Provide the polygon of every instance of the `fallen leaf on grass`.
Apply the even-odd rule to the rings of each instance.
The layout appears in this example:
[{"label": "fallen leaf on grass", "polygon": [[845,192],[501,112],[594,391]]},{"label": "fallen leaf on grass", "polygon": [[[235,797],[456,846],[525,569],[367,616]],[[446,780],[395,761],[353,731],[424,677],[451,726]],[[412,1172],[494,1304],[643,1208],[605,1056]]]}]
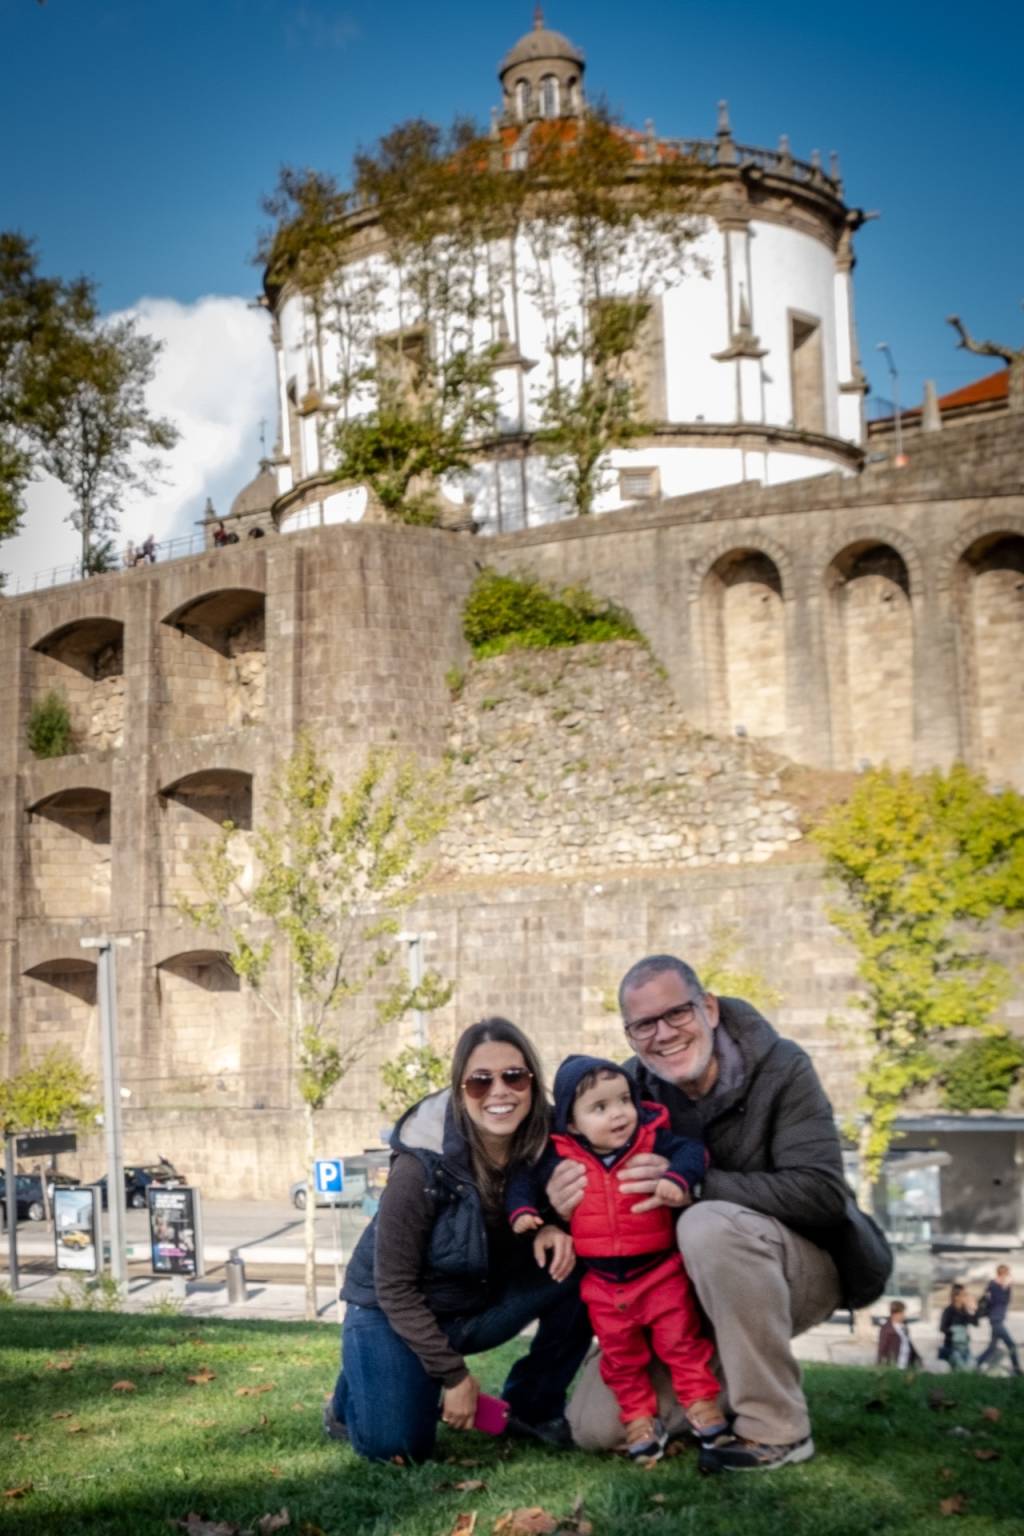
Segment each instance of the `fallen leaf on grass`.
[{"label": "fallen leaf on grass", "polygon": [[941,1388],[933,1388],[928,1395],[928,1406],[934,1411],[940,1411],[952,1409],[956,1406],[955,1400],[948,1397]]},{"label": "fallen leaf on grass", "polygon": [[960,1515],[966,1513],[967,1507],[967,1497],[961,1493],[957,1493],[940,1501],[939,1506],[940,1513],[944,1516]]},{"label": "fallen leaf on grass", "polygon": [[74,1368],[74,1361],[64,1359],[62,1360],[51,1360],[46,1362],[45,1369],[50,1370],[57,1370],[65,1372],[70,1371]]},{"label": "fallen leaf on grass", "polygon": [[126,1379],[113,1383],[110,1391],[127,1394],[137,1391],[136,1385],[133,1381]]},{"label": "fallen leaf on grass", "polygon": [[155,1365],[148,1368],[145,1373],[148,1376],[159,1376],[165,1374],[166,1370],[166,1367],[162,1365]]},{"label": "fallen leaf on grass", "polygon": [[51,1418],[54,1420],[70,1419],[73,1415],[70,1410],[63,1410],[52,1413]]},{"label": "fallen leaf on grass", "polygon": [[8,1488],[3,1491],[3,1497],[7,1499],[15,1499],[23,1497],[32,1491],[33,1484],[29,1481],[28,1483]]},{"label": "fallen leaf on grass", "polygon": [[540,1505],[513,1510],[499,1517],[493,1527],[493,1536],[549,1536],[558,1529],[559,1522]]},{"label": "fallen leaf on grass", "polygon": [[953,1469],[944,1466],[939,1469],[939,1478],[944,1481],[952,1480],[953,1474]]},{"label": "fallen leaf on grass", "polygon": [[1000,1409],[993,1407],[984,1407],[981,1411],[981,1416],[988,1421],[995,1423],[999,1422],[1002,1416]]},{"label": "fallen leaf on grass", "polygon": [[290,1516],[287,1507],[282,1507],[278,1514],[266,1514],[259,1519],[256,1524],[256,1530],[260,1536],[268,1536],[272,1533],[290,1526]]},{"label": "fallen leaf on grass", "polygon": [[208,1419],[206,1420],[198,1421],[196,1427],[202,1430],[206,1430],[214,1428],[218,1426],[218,1421],[215,1419]]},{"label": "fallen leaf on grass", "polygon": [[85,1432],[83,1425],[77,1422],[71,1422],[66,1425],[66,1433],[70,1435],[77,1434]]},{"label": "fallen leaf on grass", "polygon": [[31,1441],[32,1435],[28,1433],[14,1432],[13,1439],[17,1442],[26,1442]]},{"label": "fallen leaf on grass", "polygon": [[257,1432],[266,1426],[269,1422],[268,1418],[266,1414],[261,1414],[257,1423],[243,1428],[239,1432],[242,1436],[251,1434]]},{"label": "fallen leaf on grass", "polygon": [[242,1397],[257,1396],[275,1389],[275,1383],[263,1383],[258,1385],[241,1387],[235,1390],[235,1397]]},{"label": "fallen leaf on grass", "polygon": [[443,1482],[435,1486],[436,1491],[447,1491],[472,1492],[485,1490],[486,1486],[485,1481],[478,1479],[466,1479],[468,1480]]},{"label": "fallen leaf on grass", "polygon": [[291,1406],[292,1411],[301,1412],[305,1411],[306,1404],[298,1402],[293,1402]]},{"label": "fallen leaf on grass", "polygon": [[194,1512],[188,1515],[186,1519],[167,1522],[174,1527],[190,1533],[190,1536],[238,1536],[242,1528],[235,1523],[220,1521],[209,1521]]},{"label": "fallen leaf on grass", "polygon": [[[274,1465],[265,1469],[267,1475],[276,1479],[280,1478],[282,1475],[282,1469],[278,1466]],[[306,1528],[304,1527],[300,1527],[300,1531]]]},{"label": "fallen leaf on grass", "polygon": [[582,1495],[578,1495],[574,1502],[571,1516],[560,1522],[559,1530],[568,1533],[575,1533],[575,1536],[592,1536],[593,1527],[590,1521],[584,1517],[584,1501]]},{"label": "fallen leaf on grass", "polygon": [[206,1384],[214,1379],[216,1374],[204,1366],[200,1370],[193,1374],[187,1375],[186,1380],[189,1384],[198,1385]]},{"label": "fallen leaf on grass", "polygon": [[449,1536],[473,1536],[477,1519],[477,1511],[467,1511],[459,1514]]},{"label": "fallen leaf on grass", "polygon": [[973,1457],[980,1462],[989,1462],[999,1460],[1001,1454],[999,1450],[992,1448],[978,1448],[973,1451]]}]

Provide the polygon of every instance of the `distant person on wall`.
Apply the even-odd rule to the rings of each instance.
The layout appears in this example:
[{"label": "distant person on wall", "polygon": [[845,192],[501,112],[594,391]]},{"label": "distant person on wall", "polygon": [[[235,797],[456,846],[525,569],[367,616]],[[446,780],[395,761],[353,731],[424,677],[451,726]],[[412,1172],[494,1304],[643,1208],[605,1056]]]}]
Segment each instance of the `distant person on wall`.
[{"label": "distant person on wall", "polygon": [[156,544],[154,536],[149,534],[139,549],[139,560],[148,563],[155,563],[157,556]]},{"label": "distant person on wall", "polygon": [[990,1327],[990,1340],[985,1350],[978,1358],[976,1364],[978,1369],[984,1369],[996,1355],[999,1344],[1004,1345],[1010,1357],[1013,1376],[1022,1376],[1016,1342],[1009,1333],[1006,1322],[1012,1295],[1012,1278],[1009,1266],[1000,1263],[996,1269],[995,1278],[989,1281],[979,1304],[978,1315],[987,1319]]},{"label": "distant person on wall", "polygon": [[[709,1366],[714,1349],[702,1329],[702,1320],[675,1242],[675,1218],[689,1193],[704,1178],[705,1156],[701,1140],[672,1135],[665,1106],[641,1102],[634,1082],[612,1061],[577,1054],[564,1060],[555,1077],[555,1129],[549,1149],[537,1164],[514,1169],[508,1181],[505,1204],[515,1233],[525,1235],[543,1226],[540,1208],[548,1179],[562,1157],[581,1160],[588,1169],[588,1189],[570,1219],[575,1254],[585,1268],[580,1290],[601,1349],[601,1376],[616,1398],[630,1456],[636,1460],[660,1459],[668,1442],[648,1373],[652,1353],[666,1365],[690,1427],[699,1439],[712,1439],[727,1429],[718,1401],[719,1384]],[[668,1166],[650,1198],[642,1202],[624,1194],[616,1173],[635,1154],[651,1152],[665,1156]]]},{"label": "distant person on wall", "polygon": [[969,1368],[971,1361],[969,1329],[977,1326],[979,1321],[974,1301],[964,1284],[954,1284],[951,1289],[950,1301],[942,1312],[939,1325],[942,1341],[937,1358],[946,1362],[952,1371]]},{"label": "distant person on wall", "polygon": [[903,1370],[922,1365],[922,1358],[916,1349],[910,1337],[906,1306],[903,1301],[895,1300],[890,1303],[890,1317],[880,1326],[877,1350],[877,1364],[882,1365],[891,1365]]},{"label": "distant person on wall", "polygon": [[[809,1415],[790,1338],[827,1318],[838,1306],[866,1306],[881,1294],[891,1268],[891,1253],[882,1233],[856,1206],[846,1184],[834,1115],[810,1060],[798,1045],[781,1037],[748,1003],[707,993],[692,968],[672,955],[642,959],[627,972],[619,990],[623,1027],[637,1055],[624,1065],[644,1101],[665,1105],[674,1134],[702,1137],[710,1159],[703,1180],[684,1193],[676,1235],[686,1272],[714,1334],[720,1371],[733,1417],[732,1434],[700,1446],[700,1467],[707,1472],[772,1470],[814,1455]],[[587,1364],[566,1412],[578,1445],[593,1450],[613,1448],[623,1440],[617,1405],[594,1357]],[[589,1189],[594,1172],[582,1159],[564,1159],[548,1181],[547,1198],[561,1218],[569,1220]],[[669,1165],[663,1156],[639,1153],[615,1171],[623,1194],[641,1203],[653,1196]],[[671,1433],[688,1429],[687,1420],[664,1370],[656,1360],[651,1367],[661,1418]]]}]

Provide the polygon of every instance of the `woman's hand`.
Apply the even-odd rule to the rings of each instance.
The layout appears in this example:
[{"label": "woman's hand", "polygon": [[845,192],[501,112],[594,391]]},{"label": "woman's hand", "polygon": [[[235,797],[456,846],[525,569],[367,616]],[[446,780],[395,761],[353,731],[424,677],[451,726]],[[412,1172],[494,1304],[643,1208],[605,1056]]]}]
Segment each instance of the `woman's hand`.
[{"label": "woman's hand", "polygon": [[[572,1160],[564,1160],[559,1162],[546,1187],[545,1193],[550,1204],[560,1218],[567,1221],[583,1198],[587,1178],[586,1169],[582,1163]],[[660,1160],[665,1167],[664,1160]]]},{"label": "woman's hand", "polygon": [[656,1183],[654,1193],[650,1199],[632,1208],[634,1213],[642,1212],[659,1207],[668,1207],[680,1210],[693,1203],[692,1193],[671,1179],[661,1178]]},{"label": "woman's hand", "polygon": [[652,1152],[639,1154],[625,1162],[617,1171],[622,1193],[626,1195],[637,1194],[652,1197],[631,1208],[634,1213],[641,1213],[652,1209],[662,1203],[656,1196],[655,1191],[662,1176],[669,1165],[667,1158]]},{"label": "woman's hand", "polygon": [[471,1373],[454,1387],[443,1389],[441,1413],[442,1420],[448,1427],[460,1430],[472,1429],[474,1421],[480,1389],[480,1383]]},{"label": "woman's hand", "polygon": [[[575,1265],[575,1254],[571,1237],[559,1228],[549,1224],[541,1228],[533,1240],[533,1250],[536,1261],[541,1268],[547,1268],[552,1279],[559,1283],[568,1277]],[[545,1257],[546,1253],[551,1255],[549,1263]]]}]

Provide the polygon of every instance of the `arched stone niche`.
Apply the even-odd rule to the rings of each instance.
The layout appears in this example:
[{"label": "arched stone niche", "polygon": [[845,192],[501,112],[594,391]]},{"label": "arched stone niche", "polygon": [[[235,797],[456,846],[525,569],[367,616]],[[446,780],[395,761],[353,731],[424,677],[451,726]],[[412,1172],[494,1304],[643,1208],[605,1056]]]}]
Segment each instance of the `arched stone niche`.
[{"label": "arched stone niche", "polygon": [[48,1049],[58,1046],[75,1057],[88,1072],[96,1074],[99,1064],[96,963],[80,955],[57,957],[38,963],[24,972],[20,979],[18,1003],[19,1031],[28,1060],[36,1063]]},{"label": "arched stone niche", "polygon": [[51,689],[63,694],[68,704],[72,729],[72,750],[78,752],[99,751],[122,746],[125,714],[124,627],[120,621],[102,616],[77,620],[51,632],[32,646],[31,702],[36,705]]},{"label": "arched stone niche", "polygon": [[758,738],[783,740],[786,728],[786,650],[783,581],[777,564],[764,552],[753,548],[737,548],[720,556],[705,576],[701,593],[702,621],[711,731],[724,735],[740,734]]},{"label": "arched stone niche", "polygon": [[194,772],[161,789],[158,796],[161,900],[163,906],[174,906],[181,897],[197,902],[203,894],[193,869],[193,860],[227,821],[236,829],[231,841],[231,857],[249,868],[251,879],[252,774],[228,768],[215,767]]},{"label": "arched stone niche", "polygon": [[1010,784],[1024,789],[1024,674],[1019,661],[1024,652],[1024,538],[1020,533],[995,531],[976,540],[962,554],[955,569],[954,588],[961,667],[961,696],[964,701],[967,750],[970,763],[996,784]]},{"label": "arched stone niche", "polygon": [[913,702],[914,644],[909,571],[903,555],[891,545],[878,540],[864,539],[850,544],[833,558],[826,572],[827,604],[826,618],[834,767],[843,768],[889,765],[898,770],[913,765]]},{"label": "arched stone niche", "polygon": [[266,675],[265,628],[265,595],[249,589],[223,589],[192,598],[164,618],[160,635],[160,666],[164,684],[164,705],[159,728],[165,736],[181,738],[228,732],[264,722]]},{"label": "arched stone niche", "polygon": [[66,788],[34,804],[28,811],[28,819],[25,910],[30,917],[53,919],[107,917],[111,909],[111,795],[105,790],[89,786]]},{"label": "arched stone niche", "polygon": [[245,1102],[241,1055],[246,1003],[238,978],[223,951],[199,949],[171,955],[156,967],[158,1026],[150,1057],[154,1079],[148,1086],[148,1099],[164,1108],[237,1105]]}]

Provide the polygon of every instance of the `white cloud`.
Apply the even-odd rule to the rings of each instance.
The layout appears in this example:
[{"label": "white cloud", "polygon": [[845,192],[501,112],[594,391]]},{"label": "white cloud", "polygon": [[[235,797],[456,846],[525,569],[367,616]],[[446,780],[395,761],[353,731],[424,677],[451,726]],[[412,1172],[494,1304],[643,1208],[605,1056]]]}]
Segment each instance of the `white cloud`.
[{"label": "white cloud", "polygon": [[[218,511],[226,512],[236,492],[258,471],[260,421],[265,419],[268,450],[273,441],[276,414],[274,368],[268,317],[241,298],[208,296],[186,306],[170,299],[144,298],[129,313],[138,319],[141,329],[165,343],[148,396],[151,411],[171,418],[182,433],[176,447],[164,457],[163,483],[156,486],[153,495],[134,498],[122,517],[119,546],[131,539],[138,543],[151,533],[160,541],[194,533],[209,495]],[[65,519],[70,503],[65,488],[47,478],[30,487],[22,532],[0,546],[0,569],[8,574],[6,593],[32,587],[38,574],[72,564],[79,554],[78,537]]]}]

